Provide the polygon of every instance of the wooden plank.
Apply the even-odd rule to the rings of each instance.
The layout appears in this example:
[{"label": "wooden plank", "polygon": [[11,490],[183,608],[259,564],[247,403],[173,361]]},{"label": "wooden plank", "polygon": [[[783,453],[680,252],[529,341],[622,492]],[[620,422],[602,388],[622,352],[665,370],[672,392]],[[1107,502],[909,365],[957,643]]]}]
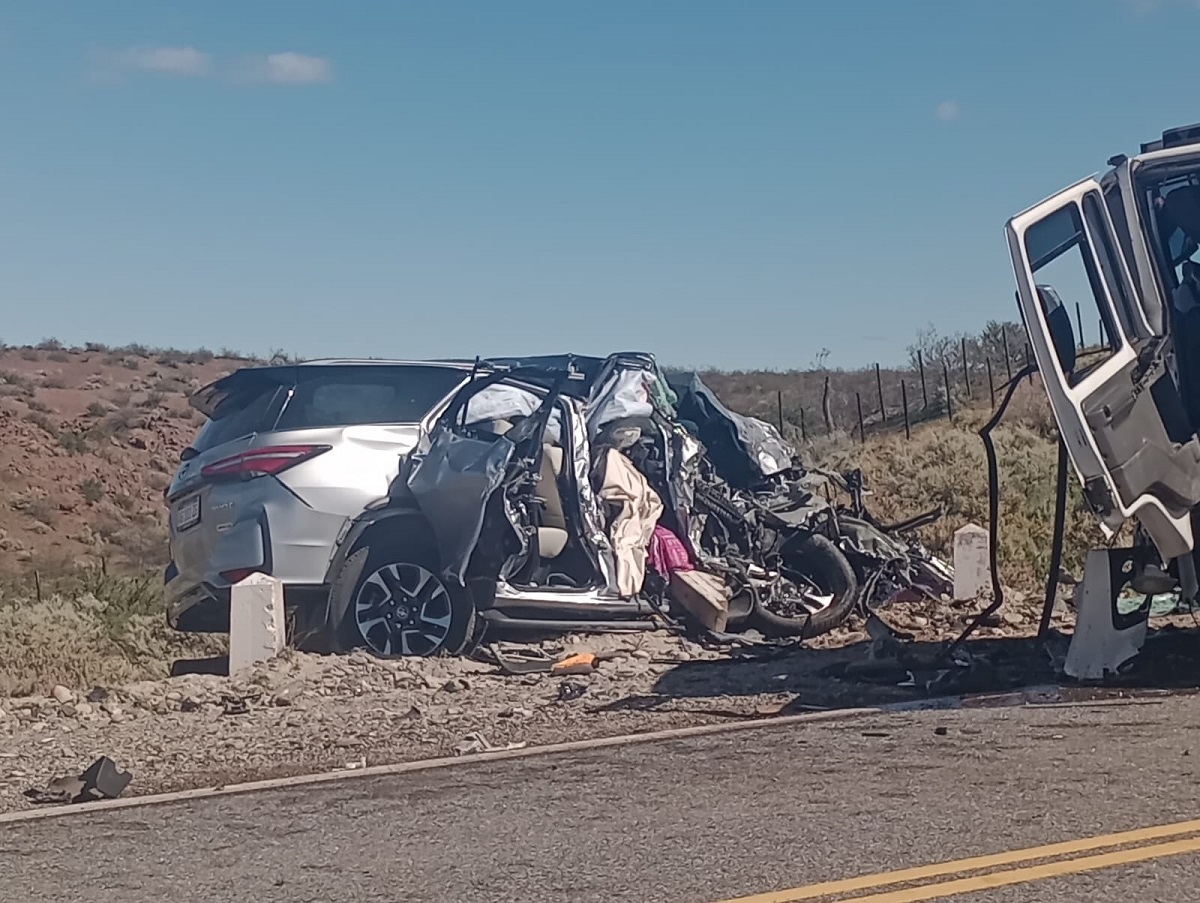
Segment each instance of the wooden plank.
[{"label": "wooden plank", "polygon": [[670,597],[706,627],[717,632],[724,632],[727,626],[729,610],[729,591],[721,577],[698,570],[686,571],[675,571],[670,577]]}]

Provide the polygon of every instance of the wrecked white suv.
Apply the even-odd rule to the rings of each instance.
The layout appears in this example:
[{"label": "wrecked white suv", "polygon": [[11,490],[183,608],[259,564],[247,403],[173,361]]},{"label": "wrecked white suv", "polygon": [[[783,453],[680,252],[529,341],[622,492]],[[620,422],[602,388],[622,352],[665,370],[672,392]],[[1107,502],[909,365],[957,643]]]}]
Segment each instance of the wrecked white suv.
[{"label": "wrecked white suv", "polygon": [[166,574],[177,626],[190,627],[178,613],[205,610],[228,623],[228,602],[208,587],[242,579],[231,567],[250,568],[280,579],[298,644],[331,652],[362,646],[380,655],[458,654],[481,642],[485,631],[653,630],[687,612],[715,634],[753,629],[765,638],[801,640],[833,629],[854,610],[914,590],[936,596],[947,589],[947,573],[910,534],[929,514],[890,528],[873,521],[863,506],[859,475],[846,482],[854,504],[842,511],[821,496],[822,480],[842,478],[806,470],[773,426],[728,410],[694,373],[667,377],[648,353],[622,352],[605,358],[576,355],[380,364],[320,363],[240,371],[198,393],[196,402],[215,418],[186,455],[170,491],[172,565]]}]

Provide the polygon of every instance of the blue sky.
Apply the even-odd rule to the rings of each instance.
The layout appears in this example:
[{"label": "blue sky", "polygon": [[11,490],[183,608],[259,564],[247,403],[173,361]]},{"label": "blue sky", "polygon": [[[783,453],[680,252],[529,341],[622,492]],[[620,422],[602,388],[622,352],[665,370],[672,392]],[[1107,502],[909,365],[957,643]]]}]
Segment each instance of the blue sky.
[{"label": "blue sky", "polygon": [[823,347],[835,366],[898,360],[923,324],[951,333],[1016,316],[1002,224],[1009,216],[1174,125],[1200,120],[1193,74],[1200,5],[1196,0],[859,0],[855,2],[438,2],[110,2],[79,4],[10,0],[0,8],[0,242],[0,339],[11,343],[58,339],[334,355],[407,357],[644,349],[673,364],[784,368],[808,366]]}]

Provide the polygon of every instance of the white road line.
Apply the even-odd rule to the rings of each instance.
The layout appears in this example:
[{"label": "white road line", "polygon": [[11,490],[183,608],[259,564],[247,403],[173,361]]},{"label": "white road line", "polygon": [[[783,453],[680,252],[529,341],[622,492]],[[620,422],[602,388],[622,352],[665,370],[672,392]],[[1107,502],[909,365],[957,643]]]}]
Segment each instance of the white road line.
[{"label": "white road line", "polygon": [[737,722],[679,728],[507,750],[425,760],[243,783],[72,805],[67,804],[44,809],[0,814],[0,825],[25,823],[47,819],[106,812],[125,809],[329,783],[398,775],[501,761],[633,745],[694,737],[725,734],[748,730],[843,719],[894,711],[900,706],[881,706],[872,708],[853,708],[756,719]]},{"label": "white road line", "polygon": [[[680,728],[498,751],[305,775],[73,805],[66,804],[49,808],[0,814],[0,825],[24,823],[47,819],[163,804],[369,778],[391,776],[463,766],[704,736],[712,736],[757,729],[853,718],[868,715],[915,711],[957,710],[963,707],[965,696],[950,696],[865,707],[841,709]],[[1031,708],[1076,707],[1094,705],[1098,702],[1039,703],[1028,701],[1031,697],[1061,689],[1054,685],[1038,685],[992,697],[993,701],[1003,698],[1011,700],[1010,704]],[[1131,703],[1131,698],[1111,702]]]}]

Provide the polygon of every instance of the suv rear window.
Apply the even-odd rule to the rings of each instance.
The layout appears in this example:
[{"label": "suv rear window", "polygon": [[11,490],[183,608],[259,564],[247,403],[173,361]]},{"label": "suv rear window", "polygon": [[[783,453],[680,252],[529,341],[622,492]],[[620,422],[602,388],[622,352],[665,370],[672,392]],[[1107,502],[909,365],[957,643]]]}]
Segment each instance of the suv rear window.
[{"label": "suv rear window", "polygon": [[257,381],[231,393],[221,401],[211,417],[200,430],[190,446],[196,451],[202,453],[230,441],[270,428],[278,411],[278,397],[284,394],[284,387],[276,382],[265,382]]},{"label": "suv rear window", "polygon": [[350,367],[315,367],[299,370],[294,395],[288,402],[275,426],[276,430],[287,430],[367,424],[416,423],[425,417],[434,406],[453,391],[468,375],[463,371],[448,367],[414,366],[360,366]]}]

